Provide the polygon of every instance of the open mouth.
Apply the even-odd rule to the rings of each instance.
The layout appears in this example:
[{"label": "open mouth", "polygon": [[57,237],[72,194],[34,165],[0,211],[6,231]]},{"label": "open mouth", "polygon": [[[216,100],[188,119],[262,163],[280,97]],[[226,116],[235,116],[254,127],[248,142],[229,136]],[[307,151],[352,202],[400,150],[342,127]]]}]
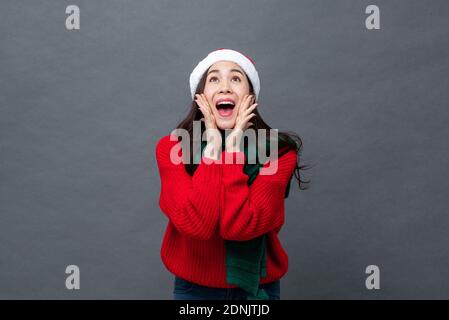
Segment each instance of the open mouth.
[{"label": "open mouth", "polygon": [[233,101],[227,100],[223,101],[219,101],[216,106],[218,112],[220,116],[224,117],[228,117],[232,115],[233,111],[235,105]]}]

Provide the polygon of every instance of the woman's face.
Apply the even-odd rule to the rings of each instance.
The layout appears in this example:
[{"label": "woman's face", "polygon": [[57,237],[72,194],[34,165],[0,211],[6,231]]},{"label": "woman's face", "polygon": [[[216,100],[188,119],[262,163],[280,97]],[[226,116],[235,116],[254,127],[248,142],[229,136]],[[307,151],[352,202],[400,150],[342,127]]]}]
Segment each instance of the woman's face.
[{"label": "woman's face", "polygon": [[212,110],[218,128],[223,129],[230,129],[234,128],[237,115],[237,107],[245,95],[249,94],[250,86],[247,76],[241,67],[236,63],[229,61],[218,61],[208,69],[204,90],[204,94]]}]

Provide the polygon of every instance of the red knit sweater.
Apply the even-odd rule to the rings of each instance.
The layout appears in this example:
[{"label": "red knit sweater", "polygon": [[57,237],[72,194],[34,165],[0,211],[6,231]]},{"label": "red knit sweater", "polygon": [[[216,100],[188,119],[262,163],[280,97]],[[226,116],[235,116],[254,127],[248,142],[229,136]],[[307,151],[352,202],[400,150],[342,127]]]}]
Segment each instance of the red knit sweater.
[{"label": "red knit sweater", "polygon": [[156,145],[156,157],[160,174],[161,188],[159,206],[169,220],[161,247],[161,257],[164,264],[171,273],[189,281],[206,286],[220,288],[233,288],[237,286],[226,283],[225,252],[224,240],[248,240],[267,233],[267,276],[260,280],[261,284],[280,279],[288,270],[288,257],[280,243],[277,235],[284,222],[284,194],[297,162],[296,152],[292,149],[278,159],[277,172],[273,175],[258,175],[251,185],[247,185],[248,176],[243,172],[244,164],[235,162],[236,157],[245,157],[243,152],[222,152],[221,157],[233,157],[234,162],[220,164],[218,160],[207,159],[204,154],[193,176],[188,174],[183,163],[173,164],[170,158],[170,149],[178,143],[178,155],[182,154],[179,141],[170,141],[170,134],[161,138]]}]

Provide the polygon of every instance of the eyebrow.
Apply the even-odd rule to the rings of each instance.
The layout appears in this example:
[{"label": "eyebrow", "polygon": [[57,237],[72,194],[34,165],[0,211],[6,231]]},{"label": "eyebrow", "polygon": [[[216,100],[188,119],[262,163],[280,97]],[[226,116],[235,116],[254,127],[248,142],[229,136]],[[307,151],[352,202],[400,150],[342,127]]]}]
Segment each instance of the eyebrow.
[{"label": "eyebrow", "polygon": [[[237,72],[243,75],[243,74],[240,70],[236,69],[232,69],[229,71],[233,72]],[[207,75],[209,75],[211,73],[216,72],[218,73],[219,71],[215,69],[211,70],[210,70]]]}]

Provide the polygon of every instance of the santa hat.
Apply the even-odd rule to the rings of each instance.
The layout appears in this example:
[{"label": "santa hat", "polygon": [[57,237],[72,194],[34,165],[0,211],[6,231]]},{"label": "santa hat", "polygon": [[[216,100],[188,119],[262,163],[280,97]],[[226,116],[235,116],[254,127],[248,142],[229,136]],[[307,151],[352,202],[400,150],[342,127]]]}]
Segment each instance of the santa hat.
[{"label": "santa hat", "polygon": [[194,99],[196,90],[199,83],[202,77],[209,67],[215,63],[223,60],[235,62],[237,64],[242,68],[248,77],[251,82],[257,100],[259,95],[260,87],[260,82],[259,78],[258,73],[255,67],[255,63],[252,58],[234,50],[224,48],[220,48],[208,54],[206,58],[199,62],[190,75],[190,87],[192,99]]}]

